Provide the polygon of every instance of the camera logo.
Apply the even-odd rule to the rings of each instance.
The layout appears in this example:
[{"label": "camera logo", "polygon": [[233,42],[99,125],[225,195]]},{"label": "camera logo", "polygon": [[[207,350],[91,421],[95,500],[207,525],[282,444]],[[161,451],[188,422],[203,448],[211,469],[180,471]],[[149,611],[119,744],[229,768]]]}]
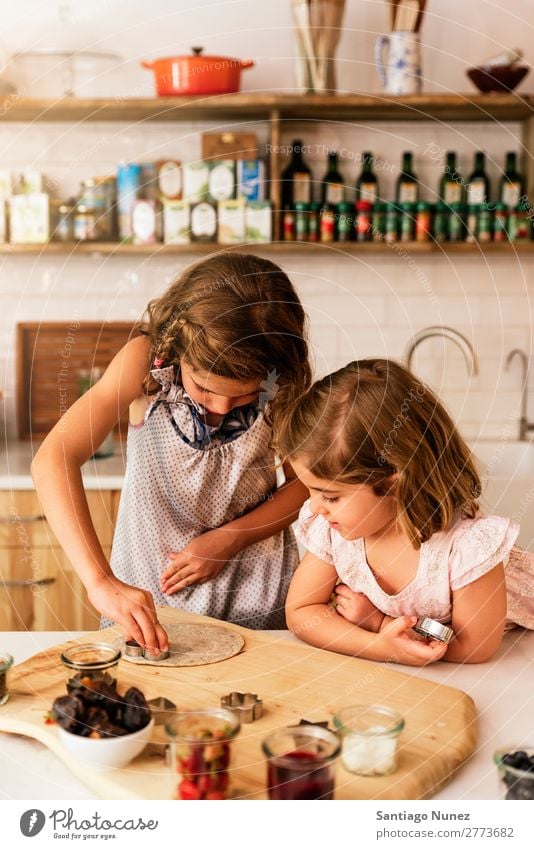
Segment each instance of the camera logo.
[{"label": "camera logo", "polygon": [[27,837],[33,837],[40,833],[44,826],[46,821],[45,815],[41,810],[35,809],[30,809],[23,813],[20,819],[20,828],[23,835]]}]

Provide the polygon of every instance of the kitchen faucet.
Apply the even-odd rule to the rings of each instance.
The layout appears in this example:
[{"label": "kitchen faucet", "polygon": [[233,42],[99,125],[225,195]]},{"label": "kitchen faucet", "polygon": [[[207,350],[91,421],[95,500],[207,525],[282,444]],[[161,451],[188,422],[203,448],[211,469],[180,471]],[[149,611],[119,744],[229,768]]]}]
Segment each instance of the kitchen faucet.
[{"label": "kitchen faucet", "polygon": [[440,336],[449,339],[459,347],[463,354],[465,359],[469,374],[474,376],[479,374],[478,361],[473,346],[463,334],[452,328],[444,326],[430,326],[419,331],[414,335],[406,350],[404,359],[409,370],[411,368],[411,364],[415,350],[422,341],[428,338]]},{"label": "kitchen faucet", "polygon": [[528,370],[529,363],[527,354],[521,349],[517,348],[510,351],[506,359],[505,365],[505,369],[508,370],[514,358],[516,357],[520,358],[522,369],[521,400],[519,427],[519,441],[527,441],[527,436],[530,431],[534,431],[534,422],[529,422],[527,416],[528,390]]}]

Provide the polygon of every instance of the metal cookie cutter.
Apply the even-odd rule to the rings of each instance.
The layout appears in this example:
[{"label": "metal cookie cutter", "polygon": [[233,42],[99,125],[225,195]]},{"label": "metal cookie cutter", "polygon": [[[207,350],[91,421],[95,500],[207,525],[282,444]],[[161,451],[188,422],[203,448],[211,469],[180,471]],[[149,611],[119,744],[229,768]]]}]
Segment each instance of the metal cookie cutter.
[{"label": "metal cookie cutter", "polygon": [[421,636],[428,638],[437,640],[441,642],[448,643],[453,639],[454,633],[452,629],[429,617],[421,617],[413,627],[414,631]]},{"label": "metal cookie cutter", "polygon": [[165,697],[155,697],[147,701],[154,717],[156,725],[161,725],[172,719],[176,711],[176,705],[170,700]]},{"label": "metal cookie cutter", "polygon": [[129,640],[125,642],[124,651],[125,655],[130,656],[128,657],[144,658],[151,661],[157,661],[165,659],[169,656],[169,651],[163,651],[152,653],[147,649],[144,648],[134,640]]},{"label": "metal cookie cutter", "polygon": [[261,718],[263,711],[263,703],[255,694],[249,693],[241,693],[235,691],[221,698],[221,707],[229,709],[236,713],[242,723],[249,723]]}]

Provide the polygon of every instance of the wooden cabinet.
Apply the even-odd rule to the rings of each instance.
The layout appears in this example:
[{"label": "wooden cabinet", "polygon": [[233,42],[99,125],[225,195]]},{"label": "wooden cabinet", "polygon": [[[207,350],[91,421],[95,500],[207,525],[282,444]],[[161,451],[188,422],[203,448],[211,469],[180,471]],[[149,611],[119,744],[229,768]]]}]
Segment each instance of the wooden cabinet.
[{"label": "wooden cabinet", "polygon": [[[98,628],[100,616],[88,600],[86,591],[73,566],[65,555],[45,518],[36,493],[32,491],[0,491],[0,630],[93,630]],[[116,508],[119,494],[107,490],[86,492],[94,526],[107,557],[110,556]]]}]

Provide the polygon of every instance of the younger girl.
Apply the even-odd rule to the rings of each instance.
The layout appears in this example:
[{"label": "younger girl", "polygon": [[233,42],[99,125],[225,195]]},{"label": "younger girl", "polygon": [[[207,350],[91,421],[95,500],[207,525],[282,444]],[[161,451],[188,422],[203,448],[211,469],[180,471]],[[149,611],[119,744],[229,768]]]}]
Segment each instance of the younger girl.
[{"label": "younger girl", "polygon": [[[155,605],[168,605],[256,628],[279,628],[285,626],[284,601],[298,555],[290,527],[304,501],[306,490],[295,478],[277,489],[270,414],[310,385],[304,311],[286,273],[265,258],[227,253],[207,259],[187,268],[164,295],[150,303],[140,336],[131,340],[113,360],[102,379],[72,406],[44,441],[31,468],[49,523],[86,586],[91,601],[107,620],[120,623],[128,636],[149,647],[167,648],[167,635],[158,622]],[[127,408],[130,413],[126,471],[110,564],[104,555],[91,522],[83,489],[80,468]]]},{"label": "younger girl", "polygon": [[[474,663],[488,660],[500,645],[506,621],[534,630],[534,556],[512,548],[520,528],[509,519],[479,514],[480,480],[468,448],[434,394],[401,365],[380,358],[354,362],[313,385],[296,404],[276,419],[277,447],[310,491],[311,499],[302,507],[297,536],[308,550],[291,583],[286,609],[289,627],[302,639],[314,645],[375,660],[390,660],[420,666],[438,659]],[[456,636],[449,645],[421,639],[410,629],[422,615],[450,624]],[[336,594],[336,608],[329,604],[333,590]]]}]

